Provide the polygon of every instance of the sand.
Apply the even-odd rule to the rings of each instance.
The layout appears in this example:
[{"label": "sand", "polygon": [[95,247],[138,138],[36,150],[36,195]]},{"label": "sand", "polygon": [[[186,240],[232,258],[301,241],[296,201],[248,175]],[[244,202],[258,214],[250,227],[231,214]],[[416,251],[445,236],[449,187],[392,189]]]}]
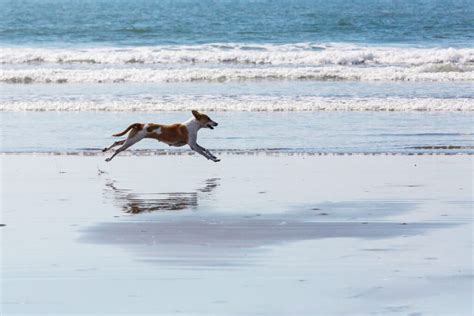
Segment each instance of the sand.
[{"label": "sand", "polygon": [[194,155],[164,156],[123,156],[106,165],[102,156],[11,155],[1,155],[2,205],[0,235],[2,239],[2,285],[1,310],[3,314],[103,314],[266,315],[363,315],[372,314],[395,315],[471,315],[473,288],[472,156],[395,156],[222,155],[222,162],[215,164]]}]

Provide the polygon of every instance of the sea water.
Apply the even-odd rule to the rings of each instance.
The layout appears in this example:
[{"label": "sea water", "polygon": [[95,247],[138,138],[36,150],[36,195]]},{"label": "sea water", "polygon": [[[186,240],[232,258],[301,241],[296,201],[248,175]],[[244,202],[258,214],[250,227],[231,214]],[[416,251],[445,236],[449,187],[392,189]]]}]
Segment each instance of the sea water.
[{"label": "sea water", "polygon": [[[93,1],[37,0],[13,1],[0,0],[0,104],[2,152],[31,151],[78,151],[107,145],[103,138],[133,122],[143,120],[165,123],[186,120],[192,108],[205,111],[225,122],[211,133],[201,133],[209,146],[228,150],[243,149],[283,148],[287,151],[330,152],[425,152],[472,153],[474,96],[474,3],[470,1],[250,1],[138,1],[104,0]],[[11,131],[16,125],[34,127],[19,133]],[[21,137],[34,130],[34,140]],[[53,138],[42,131],[55,131]],[[94,131],[94,135],[84,134],[84,130]],[[74,112],[60,115],[51,112]]]}]

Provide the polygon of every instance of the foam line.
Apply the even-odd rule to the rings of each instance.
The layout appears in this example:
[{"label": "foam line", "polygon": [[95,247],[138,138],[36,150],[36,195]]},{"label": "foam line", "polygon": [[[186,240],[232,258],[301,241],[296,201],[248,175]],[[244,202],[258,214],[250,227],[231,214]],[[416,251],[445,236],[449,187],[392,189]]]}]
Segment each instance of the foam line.
[{"label": "foam line", "polygon": [[362,46],[343,44],[321,44],[301,43],[284,45],[212,44],[189,46],[164,46],[121,48],[113,47],[72,49],[5,47],[0,50],[0,82],[11,83],[112,83],[130,82],[143,83],[206,81],[211,82],[258,80],[311,80],[328,81],[335,80],[360,81],[474,81],[474,48],[417,48],[384,46]]},{"label": "foam line", "polygon": [[444,71],[440,71],[440,66],[426,66],[407,68],[391,66],[387,67],[353,67],[332,66],[328,67],[295,67],[243,68],[204,68],[200,67],[156,69],[152,68],[75,69],[39,68],[17,69],[0,69],[0,82],[25,84],[32,83],[150,83],[177,82],[219,82],[269,80],[303,80],[326,81],[366,81],[370,82],[385,81],[437,82],[460,81],[474,81],[474,67]]},{"label": "foam line", "polygon": [[115,47],[64,49],[60,48],[40,48],[4,47],[0,52],[0,64],[39,64],[43,63],[62,64],[119,64],[123,65],[144,64],[209,64],[282,65],[354,65],[417,66],[429,64],[455,63],[460,64],[472,64],[474,60],[474,48],[423,48],[384,46],[366,46],[347,44],[321,43],[302,43],[281,45],[271,44],[257,44],[232,43],[228,44],[177,45],[138,47]]},{"label": "foam line", "polygon": [[452,98],[448,99],[428,98],[340,98],[304,96],[300,97],[282,96],[231,96],[201,95],[197,96],[171,96],[150,98],[145,96],[130,98],[104,98],[100,99],[92,98],[47,98],[12,100],[0,100],[0,111],[20,112],[25,111],[68,111],[72,112],[91,111],[122,112],[132,111],[147,112],[172,111],[188,111],[194,109],[205,111],[451,111],[474,111],[474,99],[468,98]]}]

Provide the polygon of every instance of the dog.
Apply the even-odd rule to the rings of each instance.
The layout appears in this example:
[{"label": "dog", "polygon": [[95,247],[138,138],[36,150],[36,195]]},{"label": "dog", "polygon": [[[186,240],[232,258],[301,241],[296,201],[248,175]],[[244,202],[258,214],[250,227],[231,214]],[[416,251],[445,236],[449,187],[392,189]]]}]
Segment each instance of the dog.
[{"label": "dog", "polygon": [[127,139],[115,142],[109,147],[103,149],[102,151],[105,152],[117,146],[122,145],[112,156],[106,159],[108,163],[117,155],[121,152],[127,149],[144,138],[151,138],[167,144],[170,146],[180,147],[185,145],[189,145],[191,149],[206,158],[215,162],[221,161],[208,150],[197,143],[197,137],[198,131],[202,128],[214,129],[219,124],[208,117],[206,114],[202,114],[195,110],[192,111],[193,117],[184,122],[170,125],[166,125],[150,123],[145,124],[141,123],[136,123],[132,124],[123,131],[112,136],[118,137],[130,132]]}]

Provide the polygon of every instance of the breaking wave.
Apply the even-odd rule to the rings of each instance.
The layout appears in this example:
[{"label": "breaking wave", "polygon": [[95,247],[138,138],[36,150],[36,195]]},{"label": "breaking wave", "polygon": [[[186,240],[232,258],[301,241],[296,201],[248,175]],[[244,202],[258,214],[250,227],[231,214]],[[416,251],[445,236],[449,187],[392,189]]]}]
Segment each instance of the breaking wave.
[{"label": "breaking wave", "polygon": [[305,43],[280,45],[272,44],[247,44],[236,43],[232,44],[178,45],[120,48],[116,47],[72,49],[50,48],[2,48],[0,55],[0,64],[37,64],[41,63],[62,64],[205,64],[283,65],[310,65],[314,66],[327,65],[394,65],[419,66],[429,64],[441,64],[445,63],[468,64],[474,63],[474,48],[417,48],[384,46],[365,46],[342,44],[321,44]]},{"label": "breaking wave", "polygon": [[362,81],[439,81],[474,80],[474,48],[424,48],[365,46],[338,44],[321,44],[302,43],[298,44],[274,45],[223,44],[185,45],[120,48],[116,47],[72,49],[48,48],[3,48],[0,52],[0,82],[13,83],[75,83],[168,82],[213,81],[218,82],[252,80],[318,80],[322,81],[337,80]]},{"label": "breaking wave", "polygon": [[474,99],[468,98],[453,98],[449,99],[433,98],[343,98],[304,96],[256,96],[252,95],[236,96],[226,96],[206,95],[192,96],[183,95],[179,96],[170,96],[156,97],[138,96],[131,98],[72,98],[56,98],[9,100],[0,100],[0,111],[89,111],[124,112],[132,111],[147,112],[170,111],[186,111],[194,109],[206,111],[474,111]]},{"label": "breaking wave", "polygon": [[194,67],[174,69],[131,68],[93,69],[58,69],[50,68],[28,69],[5,69],[0,71],[0,82],[25,84],[32,83],[151,83],[174,82],[218,82],[256,80],[305,80],[328,81],[398,81],[437,82],[474,80],[474,72],[471,68],[460,71],[429,71],[425,66],[408,68],[398,67],[363,67],[359,68],[351,67],[334,66],[332,67],[282,67],[260,68],[200,68]]}]

